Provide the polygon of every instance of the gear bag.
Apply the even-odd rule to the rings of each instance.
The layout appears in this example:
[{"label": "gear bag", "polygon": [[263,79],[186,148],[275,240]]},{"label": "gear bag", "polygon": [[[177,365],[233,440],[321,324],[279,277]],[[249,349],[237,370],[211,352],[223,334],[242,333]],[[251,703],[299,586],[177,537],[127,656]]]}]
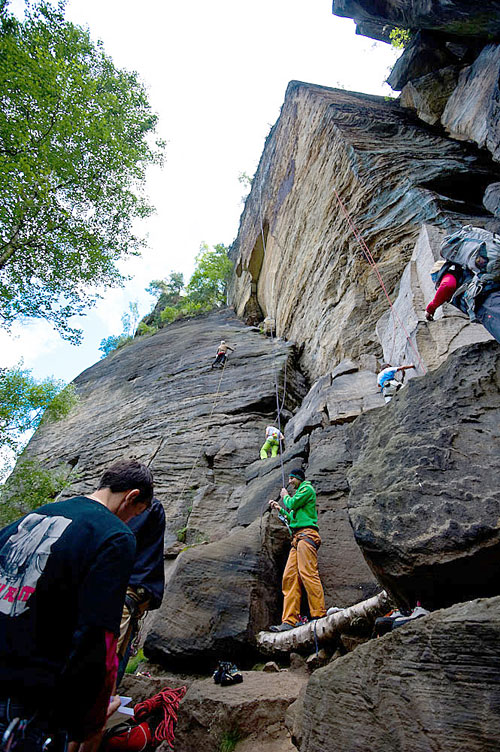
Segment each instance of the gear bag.
[{"label": "gear bag", "polygon": [[[456,291],[451,302],[468,314],[472,322],[476,320],[475,312],[478,304],[478,299],[500,288],[500,236],[492,233],[487,230],[468,225],[463,227],[458,231],[445,237],[441,245],[440,255],[449,261],[460,265],[472,274],[472,278],[467,274],[468,278]],[[480,268],[476,264],[477,256],[482,256],[486,261],[486,265]]]}]

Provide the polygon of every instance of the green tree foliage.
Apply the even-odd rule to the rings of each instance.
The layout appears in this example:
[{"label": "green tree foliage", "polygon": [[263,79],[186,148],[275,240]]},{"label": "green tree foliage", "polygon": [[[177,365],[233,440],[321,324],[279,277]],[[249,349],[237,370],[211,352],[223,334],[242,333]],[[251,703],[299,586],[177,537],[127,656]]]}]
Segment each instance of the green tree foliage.
[{"label": "green tree foliage", "polygon": [[88,31],[65,21],[63,4],[55,8],[40,0],[28,6],[22,22],[9,12],[6,3],[0,0],[0,191],[3,199],[0,208],[0,323],[8,327],[14,320],[33,316],[51,321],[63,337],[77,342],[82,334],[68,323],[68,319],[96,301],[99,287],[122,284],[123,279],[115,263],[127,254],[137,254],[143,242],[133,232],[134,222],[152,211],[142,192],[147,165],[161,162],[163,143],[152,138],[157,121],[137,74],[117,69],[99,44],[93,45]]},{"label": "green tree foliage", "polygon": [[123,329],[121,335],[112,335],[102,339],[98,349],[103,353],[101,359],[107,356],[113,351],[122,347],[132,341],[137,325],[139,319],[138,302],[133,301],[129,303],[129,308],[127,312],[123,314],[121,318]]},{"label": "green tree foliage", "polygon": [[232,263],[228,256],[228,249],[222,244],[217,244],[211,250],[206,243],[202,243],[200,250],[196,258],[196,268],[186,288],[190,301],[195,304],[200,304],[206,310],[223,305],[226,301],[226,290],[232,267]]},{"label": "green tree foliage", "polygon": [[410,40],[412,35],[409,29],[400,28],[396,27],[397,28],[392,29],[389,35],[391,41],[391,45],[397,49],[401,49],[405,48],[408,44]]},{"label": "green tree foliage", "polygon": [[[157,299],[154,309],[139,323],[136,334],[141,335],[152,335],[161,327],[173,322],[177,319],[191,317],[219,307],[225,303],[227,283],[232,269],[232,263],[228,256],[228,250],[223,244],[219,244],[210,249],[207,244],[203,243],[197,256],[195,270],[187,286],[185,286],[182,273],[171,272],[168,279],[151,281],[146,291]],[[131,341],[128,330],[121,335],[114,335],[102,340],[99,348],[105,357],[114,350]],[[122,323],[127,315],[122,318]]]},{"label": "green tree foliage", "polygon": [[54,500],[69,483],[74,480],[76,476],[68,473],[67,469],[60,469],[52,470],[44,467],[36,460],[23,459],[21,458],[12,474],[0,488],[0,526],[2,527],[30,511]]},{"label": "green tree foliage", "polygon": [[42,419],[49,420],[57,420],[68,414],[71,409],[77,401],[73,385],[64,388],[63,382],[47,379],[38,382],[32,375],[31,371],[24,369],[19,365],[9,369],[0,369],[0,447],[18,451],[23,443],[23,434],[36,428]]}]

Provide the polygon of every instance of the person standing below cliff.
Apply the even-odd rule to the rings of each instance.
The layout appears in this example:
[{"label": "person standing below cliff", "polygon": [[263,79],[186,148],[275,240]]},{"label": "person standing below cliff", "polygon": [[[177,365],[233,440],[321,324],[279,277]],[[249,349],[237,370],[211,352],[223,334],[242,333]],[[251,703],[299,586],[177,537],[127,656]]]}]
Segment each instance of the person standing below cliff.
[{"label": "person standing below cliff", "polygon": [[163,506],[159,500],[154,498],[151,506],[142,513],[129,521],[128,526],[136,537],[136,552],[133,570],[127,589],[123,610],[117,649],[119,662],[117,683],[118,687],[125,671],[133,642],[139,630],[140,621],[148,611],[157,609],[161,606],[164,590],[164,552],[165,514]]},{"label": "person standing below cliff", "polygon": [[267,426],[265,437],[265,441],[260,450],[260,459],[268,459],[268,451],[271,450],[271,457],[277,457],[280,442],[284,440],[284,436],[275,426]]},{"label": "person standing below cliff", "polygon": [[153,478],[147,467],[131,459],[117,463],[104,472],[97,490],[91,494],[45,505],[0,530],[0,734],[5,748],[36,752],[48,748],[52,752],[62,752],[70,738],[73,748],[82,742],[90,744],[99,738],[106,719],[110,697],[114,689],[117,668],[116,645],[125,593],[134,562],[135,538],[125,522],[149,507],[153,493]]},{"label": "person standing below cliff", "polygon": [[326,616],[324,594],[318,570],[318,550],[321,544],[321,539],[319,533],[316,503],[316,491],[310,482],[305,480],[304,472],[300,469],[293,469],[289,475],[289,483],[295,490],[294,496],[290,496],[286,488],[282,488],[280,495],[282,504],[273,499],[269,501],[270,507],[278,510],[285,518],[290,528],[292,535],[291,547],[283,575],[282,588],[284,599],[281,625],[270,626],[270,631],[279,632],[290,630],[299,625],[301,597],[303,584],[307,596],[311,618],[316,619]]},{"label": "person standing below cliff", "polygon": [[395,378],[398,371],[403,373],[407,370],[416,368],[413,364],[400,366],[392,366],[387,363],[382,365],[382,369],[379,373],[377,379],[377,383],[384,397],[386,403],[390,402],[392,398],[398,390],[402,388],[403,384]]},{"label": "person standing below cliff", "polygon": [[224,366],[227,359],[227,351],[230,350],[234,353],[234,348],[226,344],[225,340],[221,340],[217,353],[216,358],[211,366],[212,370],[216,365]]}]

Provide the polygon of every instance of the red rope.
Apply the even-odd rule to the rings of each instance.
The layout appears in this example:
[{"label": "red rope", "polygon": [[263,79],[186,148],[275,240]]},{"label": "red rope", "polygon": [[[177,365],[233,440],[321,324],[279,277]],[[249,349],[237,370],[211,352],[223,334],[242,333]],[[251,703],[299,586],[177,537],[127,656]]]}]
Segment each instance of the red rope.
[{"label": "red rope", "polygon": [[333,189],[338,202],[353,233],[361,248],[363,255],[376,274],[381,287],[389,303],[393,319],[397,320],[404,332],[407,340],[416,357],[425,375],[427,370],[411,340],[409,333],[394,308],[377,265],[366,243],[356,228],[347,209],[343,203],[335,187]]},{"label": "red rope", "polygon": [[170,747],[173,747],[175,726],[177,722],[177,712],[180,701],[184,696],[187,690],[186,685],[176,689],[166,687],[157,694],[134,706],[134,716],[137,721],[142,721],[155,712],[159,712],[163,715],[162,719],[156,728],[152,739],[153,746],[158,746],[161,742],[166,741]]}]

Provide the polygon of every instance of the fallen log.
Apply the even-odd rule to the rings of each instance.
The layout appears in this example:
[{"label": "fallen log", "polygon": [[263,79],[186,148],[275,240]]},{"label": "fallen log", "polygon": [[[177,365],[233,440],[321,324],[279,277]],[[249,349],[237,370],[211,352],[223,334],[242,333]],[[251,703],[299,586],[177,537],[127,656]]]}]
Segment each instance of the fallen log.
[{"label": "fallen log", "polygon": [[327,643],[335,636],[348,628],[355,619],[366,618],[373,620],[387,612],[391,605],[386,590],[373,597],[328,616],[311,621],[304,625],[285,632],[275,632],[263,631],[258,634],[256,639],[260,651],[264,653],[287,652],[315,645]]}]

